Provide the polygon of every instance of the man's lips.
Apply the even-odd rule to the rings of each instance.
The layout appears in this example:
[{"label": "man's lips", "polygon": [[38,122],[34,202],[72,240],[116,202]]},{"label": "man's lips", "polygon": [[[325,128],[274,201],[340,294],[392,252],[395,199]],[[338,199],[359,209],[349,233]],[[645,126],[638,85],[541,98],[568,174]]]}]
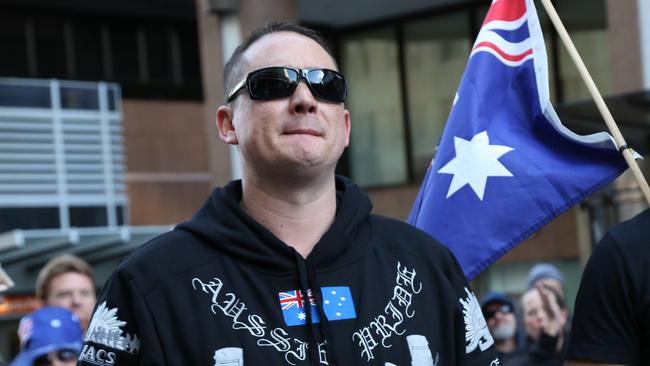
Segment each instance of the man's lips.
[{"label": "man's lips", "polygon": [[286,131],[282,134],[288,135],[292,135],[301,134],[315,136],[319,137],[323,135],[320,131],[313,129],[304,128],[300,128],[298,129],[294,129],[287,131]]}]

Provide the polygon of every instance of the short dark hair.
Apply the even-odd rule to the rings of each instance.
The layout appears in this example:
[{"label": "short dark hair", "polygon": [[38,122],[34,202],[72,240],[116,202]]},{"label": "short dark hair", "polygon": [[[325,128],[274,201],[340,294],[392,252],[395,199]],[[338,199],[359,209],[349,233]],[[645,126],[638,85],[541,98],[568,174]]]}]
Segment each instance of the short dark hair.
[{"label": "short dark hair", "polygon": [[311,39],[318,43],[331,57],[335,65],[337,65],[333,52],[326,40],[319,32],[287,21],[278,21],[276,22],[270,22],[261,27],[256,28],[235,50],[226,64],[224,68],[223,78],[224,80],[224,96],[226,99],[228,94],[239,80],[243,77],[243,72],[244,66],[241,61],[243,53],[254,43],[261,38],[266,35],[278,32],[293,32],[302,35]]}]

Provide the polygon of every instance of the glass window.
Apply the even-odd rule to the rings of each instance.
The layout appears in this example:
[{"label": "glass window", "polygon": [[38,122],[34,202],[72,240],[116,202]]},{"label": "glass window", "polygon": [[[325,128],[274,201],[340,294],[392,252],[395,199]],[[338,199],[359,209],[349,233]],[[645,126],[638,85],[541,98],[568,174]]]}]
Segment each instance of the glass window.
[{"label": "glass window", "polygon": [[61,98],[61,107],[64,109],[74,109],[99,110],[99,104],[97,88],[69,87],[64,86],[60,88]]},{"label": "glass window", "polygon": [[66,48],[64,37],[64,24],[63,19],[43,16],[34,18],[34,28],[36,44],[36,56],[37,72],[39,77],[52,78],[60,78],[64,75],[67,75],[66,58],[65,52]]},{"label": "glass window", "polygon": [[54,207],[13,208],[9,207],[2,207],[0,210],[0,232],[10,231],[16,229],[34,229],[59,228],[59,213],[58,208]]},{"label": "glass window", "polygon": [[171,63],[172,59],[171,46],[171,36],[168,27],[155,25],[150,25],[145,29],[149,76],[152,84],[171,84],[173,75]]},{"label": "glass window", "polygon": [[181,62],[182,74],[182,81],[191,85],[200,85],[201,81],[201,68],[199,55],[200,53],[198,39],[198,32],[196,23],[179,24],[177,28],[180,43]]},{"label": "glass window", "polygon": [[[558,2],[557,9],[560,16],[597,87],[602,94],[606,94],[612,92],[612,62],[608,36],[604,0],[576,0],[568,2]],[[560,75],[563,92],[563,101],[567,102],[590,98],[588,91],[566,49],[559,39],[558,43]],[[583,11],[588,7],[589,11]]]},{"label": "glass window", "polygon": [[77,77],[83,80],[101,80],[106,79],[104,72],[104,60],[102,46],[101,25],[97,22],[91,22],[79,21],[74,24],[73,29],[74,34],[75,62]]},{"label": "glass window", "polygon": [[114,79],[124,82],[140,82],[137,36],[136,27],[132,24],[116,22],[110,26],[110,39],[111,59],[113,67]]},{"label": "glass window", "polygon": [[25,17],[21,15],[13,14],[5,10],[0,13],[0,45],[2,45],[2,51],[3,55],[0,59],[0,71],[3,76],[26,76],[28,73],[27,64],[28,66],[25,30]]},{"label": "glass window", "polygon": [[469,20],[466,13],[462,12],[428,19],[407,24],[404,28],[405,44],[405,67],[406,71],[410,134],[412,170],[416,181],[421,180],[430,162],[448,116],[458,85],[466,64],[471,45],[469,37]]},{"label": "glass window", "polygon": [[108,222],[107,219],[107,210],[105,206],[98,206],[94,207],[69,207],[70,227],[99,227],[106,226]]},{"label": "glass window", "polygon": [[51,108],[50,92],[49,87],[33,85],[19,85],[15,83],[0,81],[0,106],[9,107],[23,107],[46,108]]},{"label": "glass window", "polygon": [[398,48],[394,29],[388,27],[355,34],[342,38],[342,67],[349,84],[349,95],[346,105],[351,113],[351,143],[349,149],[349,159],[351,176],[358,184],[366,186],[405,183],[408,178],[406,162],[405,135],[402,110],[398,56]]}]

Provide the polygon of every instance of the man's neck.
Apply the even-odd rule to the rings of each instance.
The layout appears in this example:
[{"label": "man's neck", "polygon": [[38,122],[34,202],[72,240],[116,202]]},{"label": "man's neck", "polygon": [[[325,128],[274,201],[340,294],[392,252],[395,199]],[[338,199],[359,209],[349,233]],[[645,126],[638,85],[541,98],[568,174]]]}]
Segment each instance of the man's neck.
[{"label": "man's neck", "polygon": [[323,235],[333,223],[336,211],[336,194],[334,176],[331,180],[315,185],[314,184],[298,188],[294,185],[275,185],[254,180],[241,179],[243,192],[241,205],[244,211],[263,225],[281,240],[298,251],[305,259]]}]

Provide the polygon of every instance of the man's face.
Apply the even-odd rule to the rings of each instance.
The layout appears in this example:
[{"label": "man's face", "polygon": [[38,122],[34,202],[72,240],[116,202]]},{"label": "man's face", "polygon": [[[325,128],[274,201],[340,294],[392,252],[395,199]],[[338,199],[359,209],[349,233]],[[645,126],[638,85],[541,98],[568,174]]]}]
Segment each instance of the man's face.
[{"label": "man's face", "polygon": [[494,302],[485,306],[484,311],[486,315],[486,321],[489,329],[494,338],[498,341],[505,340],[514,337],[516,329],[516,320],[514,310],[507,304],[499,302]]},{"label": "man's face", "polygon": [[[302,79],[293,95],[285,98],[270,100],[251,100],[247,91],[241,92],[232,104],[232,130],[224,131],[219,122],[221,136],[224,141],[238,145],[242,156],[244,176],[252,177],[246,172],[263,177],[291,173],[294,178],[296,174],[320,172],[332,173],[336,163],[349,141],[350,122],[349,115],[343,104],[316,99]],[[337,70],[330,56],[320,45],[310,38],[291,32],[278,32],[264,36],[254,43],[243,55],[244,75],[264,67],[281,66],[296,68],[325,68]]]},{"label": "man's face", "polygon": [[92,313],[96,301],[95,288],[93,283],[89,277],[75,272],[69,272],[53,277],[49,283],[49,287],[48,296],[46,300],[47,305],[63,307],[68,309],[78,316],[84,331],[87,329]]}]

